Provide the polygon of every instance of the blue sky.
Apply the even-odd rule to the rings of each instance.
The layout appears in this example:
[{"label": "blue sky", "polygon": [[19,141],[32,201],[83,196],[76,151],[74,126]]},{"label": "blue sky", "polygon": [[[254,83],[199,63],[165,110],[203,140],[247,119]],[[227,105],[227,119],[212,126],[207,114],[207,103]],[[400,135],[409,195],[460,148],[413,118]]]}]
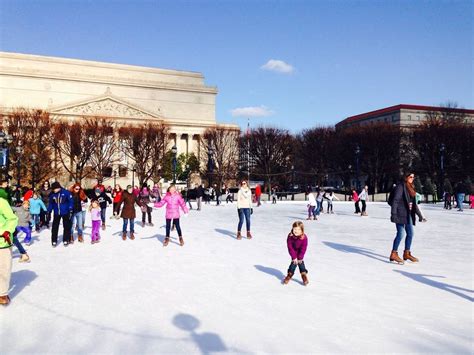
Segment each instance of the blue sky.
[{"label": "blue sky", "polygon": [[473,27],[473,4],[469,1],[203,1],[116,1],[0,0],[0,15],[1,25],[0,50],[7,51],[203,72],[206,84],[218,87],[216,117],[219,122],[232,122],[245,126],[249,115],[252,125],[275,125],[295,132],[319,125],[331,125],[349,116],[401,103],[431,105],[453,101],[466,108],[473,108]]}]

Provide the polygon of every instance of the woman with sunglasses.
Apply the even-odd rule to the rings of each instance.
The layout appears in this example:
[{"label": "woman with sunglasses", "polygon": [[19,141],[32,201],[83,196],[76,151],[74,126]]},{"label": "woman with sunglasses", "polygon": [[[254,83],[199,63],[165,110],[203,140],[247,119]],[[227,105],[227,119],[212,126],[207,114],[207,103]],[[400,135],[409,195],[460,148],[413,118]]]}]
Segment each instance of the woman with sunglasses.
[{"label": "woman with sunglasses", "polygon": [[74,230],[77,225],[78,236],[78,240],[81,244],[83,241],[83,229],[84,223],[83,204],[87,202],[88,200],[86,195],[80,184],[76,183],[71,187],[70,191],[72,195],[73,203],[73,208],[71,222],[71,245],[74,241]]},{"label": "woman with sunglasses", "polygon": [[[389,197],[389,203],[391,206],[391,222],[395,223],[397,232],[394,240],[391,254],[389,258],[390,262],[395,262],[399,264],[404,264],[404,260],[409,260],[412,262],[418,262],[419,260],[415,257],[411,255],[411,245],[414,233],[413,227],[416,221],[416,215],[420,213],[416,201],[416,192],[414,184],[414,173],[405,174],[404,180],[396,186]],[[403,236],[405,230],[406,235],[405,240],[405,247],[403,255],[403,261],[398,254],[398,248]]]},{"label": "woman with sunglasses", "polygon": [[252,206],[252,193],[247,181],[243,180],[237,196],[237,206],[239,218],[238,228],[237,235],[237,239],[242,239],[241,230],[243,224],[244,218],[246,222],[247,238],[251,240],[252,236],[250,230],[250,218]]},{"label": "woman with sunglasses", "polygon": [[[44,181],[43,185],[39,191],[38,194],[39,192],[40,197],[47,209],[48,209],[49,199],[49,195],[51,194],[51,190],[50,186],[49,181]],[[49,229],[49,225],[51,218],[51,213],[41,210],[40,215],[40,227],[45,226]]]}]

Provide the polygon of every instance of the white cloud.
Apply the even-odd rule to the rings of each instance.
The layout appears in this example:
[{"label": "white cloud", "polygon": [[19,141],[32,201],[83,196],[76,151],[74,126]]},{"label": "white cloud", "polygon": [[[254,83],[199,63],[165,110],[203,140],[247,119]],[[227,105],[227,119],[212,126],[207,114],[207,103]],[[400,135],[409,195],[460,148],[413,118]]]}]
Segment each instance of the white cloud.
[{"label": "white cloud", "polygon": [[236,108],[231,110],[231,113],[233,117],[266,117],[274,114],[274,111],[271,110],[264,106],[259,106],[257,107],[246,107]]},{"label": "white cloud", "polygon": [[261,69],[280,73],[289,74],[293,73],[295,69],[293,66],[285,62],[280,60],[270,59],[267,63],[260,67]]}]

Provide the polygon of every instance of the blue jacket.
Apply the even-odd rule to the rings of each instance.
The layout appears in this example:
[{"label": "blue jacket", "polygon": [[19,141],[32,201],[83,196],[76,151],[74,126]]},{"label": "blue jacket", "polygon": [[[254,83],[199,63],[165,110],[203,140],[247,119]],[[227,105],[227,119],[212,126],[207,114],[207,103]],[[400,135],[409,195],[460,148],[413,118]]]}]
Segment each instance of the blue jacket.
[{"label": "blue jacket", "polygon": [[30,206],[29,210],[31,215],[36,215],[40,214],[42,208],[45,211],[47,211],[47,209],[45,205],[41,199],[40,198],[34,199],[35,198],[30,198],[29,200]]},{"label": "blue jacket", "polygon": [[54,211],[55,215],[68,215],[73,209],[73,203],[72,194],[67,190],[61,187],[61,190],[57,193],[52,192],[49,196],[48,212]]}]

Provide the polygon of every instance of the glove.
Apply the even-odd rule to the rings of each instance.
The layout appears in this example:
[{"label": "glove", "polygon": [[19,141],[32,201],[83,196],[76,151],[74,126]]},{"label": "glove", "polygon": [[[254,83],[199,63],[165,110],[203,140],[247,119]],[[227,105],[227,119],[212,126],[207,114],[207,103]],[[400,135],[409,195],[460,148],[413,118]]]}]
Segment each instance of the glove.
[{"label": "glove", "polygon": [[6,231],[2,234],[2,236],[7,243],[8,245],[12,245],[11,237],[10,232]]}]

